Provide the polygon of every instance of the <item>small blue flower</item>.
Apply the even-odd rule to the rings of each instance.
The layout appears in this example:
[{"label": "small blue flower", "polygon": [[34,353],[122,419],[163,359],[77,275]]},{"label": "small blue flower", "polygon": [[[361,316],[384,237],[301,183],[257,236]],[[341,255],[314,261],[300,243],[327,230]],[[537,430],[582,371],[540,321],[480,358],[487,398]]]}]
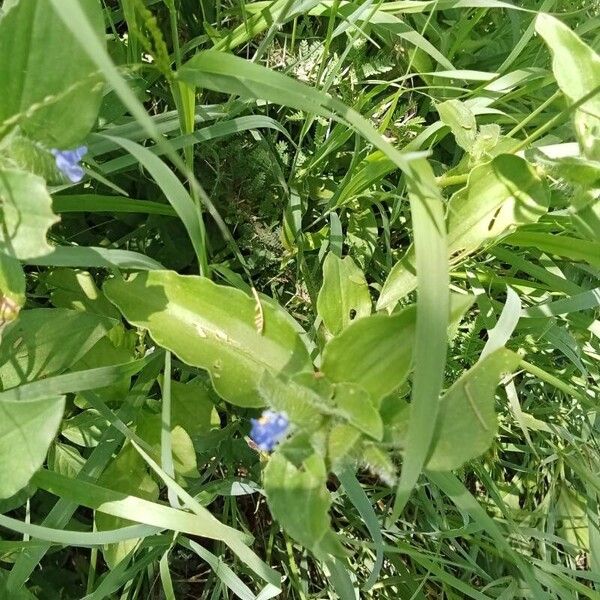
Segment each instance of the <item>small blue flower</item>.
[{"label": "small blue flower", "polygon": [[286,435],[289,425],[289,421],[285,413],[276,412],[271,410],[265,410],[259,419],[251,419],[252,427],[250,436],[260,450],[266,452],[273,450],[277,443]]},{"label": "small blue flower", "polygon": [[61,151],[53,148],[50,152],[54,155],[57,168],[64,176],[74,183],[80,182],[83,178],[85,173],[83,168],[79,164],[79,163],[88,150],[86,146],[81,146],[73,150]]}]

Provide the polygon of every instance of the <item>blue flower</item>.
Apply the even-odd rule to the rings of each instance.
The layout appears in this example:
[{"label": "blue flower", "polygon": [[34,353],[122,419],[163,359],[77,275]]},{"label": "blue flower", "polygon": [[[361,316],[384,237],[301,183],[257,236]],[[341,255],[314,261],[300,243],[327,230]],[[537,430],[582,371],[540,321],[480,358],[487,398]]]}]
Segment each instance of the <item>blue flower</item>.
[{"label": "blue flower", "polygon": [[289,425],[289,420],[285,414],[269,410],[265,410],[259,419],[251,419],[252,427],[250,436],[260,450],[265,452],[273,450],[277,443],[286,435]]},{"label": "blue flower", "polygon": [[86,146],[81,146],[73,150],[61,151],[53,148],[50,152],[54,155],[57,168],[64,176],[74,183],[80,182],[83,178],[85,173],[83,168],[79,164],[79,163],[88,150]]}]

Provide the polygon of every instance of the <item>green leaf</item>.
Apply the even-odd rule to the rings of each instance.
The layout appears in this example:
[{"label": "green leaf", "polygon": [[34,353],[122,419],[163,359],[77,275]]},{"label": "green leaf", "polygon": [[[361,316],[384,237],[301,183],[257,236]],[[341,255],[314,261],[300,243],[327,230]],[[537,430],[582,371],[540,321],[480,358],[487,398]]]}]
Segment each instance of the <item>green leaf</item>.
[{"label": "green leaf", "polygon": [[321,370],[327,378],[336,383],[346,382],[358,384],[365,389],[374,405],[378,406],[382,398],[401,385],[408,375],[411,367],[415,329],[416,309],[414,306],[394,315],[377,314],[358,320],[337,336],[328,342],[324,349]]},{"label": "green leaf", "polygon": [[277,411],[286,413],[289,418],[296,426],[306,430],[311,433],[319,429],[323,421],[323,413],[330,409],[326,400],[313,390],[301,383],[274,377],[269,371],[265,371],[259,383],[259,393],[265,404]]},{"label": "green leaf", "polygon": [[[134,332],[130,331],[125,332],[120,324],[109,332],[107,336],[101,338],[94,345],[81,359],[71,366],[70,371],[74,372],[78,371],[82,372],[119,365],[125,365],[134,361],[134,350],[135,338],[131,339]],[[100,395],[105,402],[122,402],[126,397],[130,387],[132,372],[124,373],[110,385],[105,387],[96,387],[96,393]],[[81,400],[81,396],[77,396],[76,401]]]},{"label": "green leaf", "polygon": [[[52,147],[67,149],[81,141],[89,132],[95,123],[102,97],[102,85],[94,65],[81,50],[79,43],[56,14],[50,2],[46,0],[21,0],[0,21],[0,88],[2,92],[0,99],[0,138],[13,125],[17,124],[30,136]],[[98,38],[104,39],[104,22],[100,3],[96,0],[80,0],[79,4],[92,25]]]},{"label": "green leaf", "polygon": [[447,228],[444,221],[442,196],[434,178],[432,169],[426,161],[419,161],[415,166],[420,177],[406,179],[413,224],[417,279],[417,313],[414,346],[414,358],[415,370],[412,383],[410,420],[407,445],[390,521],[396,521],[405,507],[423,469],[434,433],[435,420],[438,407],[437,400],[442,390],[447,356],[447,342],[450,314],[450,281],[447,254]]},{"label": "green leaf", "polygon": [[65,371],[84,355],[112,326],[114,322],[96,315],[63,309],[33,309],[22,312],[18,320],[12,323],[6,328],[4,338],[0,347],[0,381],[4,390],[24,382],[42,378]]},{"label": "green leaf", "polygon": [[547,14],[539,14],[535,23],[536,30],[546,43],[553,56],[552,66],[554,75],[561,90],[572,103],[580,101],[589,94],[593,95],[575,110],[575,130],[584,155],[589,159],[600,160],[600,57],[573,32],[559,20]]},{"label": "green leaf", "polygon": [[329,432],[327,443],[327,457],[331,466],[331,470],[336,470],[344,460],[353,450],[362,436],[361,431],[349,424],[345,423],[338,423],[333,426]]},{"label": "green leaf", "polygon": [[97,411],[93,409],[89,409],[81,412],[63,422],[60,433],[65,438],[74,444],[85,447],[96,447],[102,438],[109,425],[104,417]]},{"label": "green leaf", "polygon": [[97,287],[93,277],[89,272],[76,269],[56,268],[43,275],[43,281],[51,290],[50,298],[54,307],[85,311],[89,311],[93,313],[115,319],[120,319],[120,314]]},{"label": "green leaf", "polygon": [[280,453],[276,452],[270,458],[264,473],[264,485],[270,510],[273,516],[293,539],[314,552],[319,550],[319,545],[327,533],[331,531],[328,511],[331,504],[331,498],[326,486],[327,474],[323,459],[315,453],[302,462],[301,468],[297,468]]},{"label": "green leaf", "polygon": [[189,236],[191,243],[194,248],[202,274],[207,270],[205,251],[205,232],[200,210],[184,186],[172,170],[157,156],[145,147],[124,138],[107,137],[112,141],[120,145],[132,155],[151,175],[180,218]]},{"label": "green leaf", "polygon": [[48,458],[49,468],[65,477],[76,478],[86,462],[77,449],[70,445],[55,442],[52,446]]},{"label": "green leaf", "polygon": [[510,230],[520,225],[536,222],[547,210],[549,203],[549,194],[547,188],[531,166],[525,160],[513,155],[504,154],[496,157],[489,163],[475,168],[471,173],[466,187],[453,195],[448,206],[448,241],[449,253],[453,261],[472,253],[488,241],[497,239]]},{"label": "green leaf", "polygon": [[[504,235],[520,225],[536,222],[547,210],[549,203],[549,195],[546,187],[533,169],[525,160],[513,155],[503,154],[496,157],[490,162],[477,167],[470,173],[467,185],[453,195],[448,205],[447,217],[448,237],[448,252],[452,263],[457,263],[488,243],[494,243]],[[377,304],[377,310],[393,307],[397,301],[415,289],[416,285],[415,250],[411,247],[400,261],[392,268],[383,288]]]},{"label": "green leaf", "polygon": [[[394,391],[404,382],[410,371],[415,337],[416,307],[410,306],[402,311],[391,315],[383,314],[370,315],[352,324],[338,336],[329,341],[324,350],[321,371],[331,381],[336,383],[345,382],[356,383],[367,391],[374,405],[378,407],[384,397]],[[451,294],[450,331],[454,329],[474,300],[474,296]]]},{"label": "green leaf", "polygon": [[[109,489],[126,494],[132,494],[145,500],[154,501],[158,499],[159,490],[157,485],[147,471],[145,463],[134,447],[128,444],[121,451],[116,458],[109,465],[99,480],[99,484]],[[111,570],[122,560],[138,545],[140,540],[134,539],[114,544],[107,545],[103,549],[103,555]],[[96,526],[99,531],[113,530],[133,524],[135,522],[126,519],[97,511],[95,516]]]},{"label": "green leaf", "polygon": [[477,124],[473,113],[464,102],[455,99],[451,99],[437,105],[437,109],[440,116],[441,121],[450,128],[455,138],[457,144],[466,152],[471,153],[473,147],[477,136]]},{"label": "green leaf", "polygon": [[[173,461],[176,474],[186,477],[197,477],[198,475],[195,450],[191,438],[184,428],[178,425],[172,425],[171,434],[171,445]],[[145,410],[139,414],[136,430],[137,435],[156,450],[157,455],[160,455],[162,422],[160,414],[152,414]]]},{"label": "green leaf", "polygon": [[578,548],[589,551],[590,545],[590,530],[586,505],[586,499],[579,493],[575,490],[569,487],[566,483],[562,483],[557,505],[557,516],[560,522],[560,526],[559,530],[561,537]]},{"label": "green leaf", "polygon": [[330,252],[325,259],[323,267],[323,283],[317,299],[317,310],[327,328],[332,334],[337,335],[352,322],[371,313],[371,300],[368,286],[363,273],[360,268],[356,266],[352,258],[348,256],[343,259]]},{"label": "green leaf", "polygon": [[533,247],[543,252],[576,261],[584,261],[597,268],[600,268],[600,242],[583,240],[565,235],[558,236],[553,234],[541,232],[530,232],[526,231],[516,233],[509,236],[503,240],[504,243],[520,247]]},{"label": "green leaf", "polygon": [[488,449],[497,433],[497,421],[495,409],[495,390],[502,375],[512,373],[520,363],[520,357],[511,351],[501,348],[491,354],[473,367],[454,383],[441,399],[432,451],[425,468],[431,471],[448,471],[459,468],[464,463],[480,455]]},{"label": "green leaf", "polygon": [[367,392],[361,387],[355,384],[344,383],[340,383],[335,386],[335,393],[333,401],[336,408],[336,413],[344,418],[352,425],[356,428],[377,440],[381,440],[383,433],[383,424],[380,415],[374,406]]},{"label": "green leaf", "polygon": [[393,486],[397,480],[397,470],[388,453],[382,448],[374,444],[368,444],[363,448],[362,457],[362,464],[372,473],[389,486]]},{"label": "green leaf", "polygon": [[[107,296],[121,311],[129,322],[148,330],[158,344],[174,353],[186,363],[206,369],[209,373],[215,389],[225,400],[241,406],[262,406],[263,402],[257,392],[258,384],[263,373],[267,369],[275,374],[289,375],[312,368],[307,349],[290,323],[286,314],[269,303],[261,303],[260,309],[255,299],[236,289],[217,285],[205,278],[194,276],[183,276],[167,270],[136,274],[129,280],[115,279],[106,283],[104,289]],[[256,317],[262,311],[262,329]]]},{"label": "green leaf", "polygon": [[26,260],[28,264],[44,266],[67,267],[83,267],[88,268],[93,267],[129,270],[159,270],[164,268],[160,263],[142,254],[126,250],[110,249],[99,247],[69,246],[55,246],[51,253],[39,258]]},{"label": "green leaf", "polygon": [[192,439],[207,433],[215,424],[219,424],[219,418],[207,388],[198,379],[184,384],[176,381],[171,381],[171,422],[172,426],[178,425],[185,429]]},{"label": "green leaf", "polygon": [[0,401],[0,499],[9,498],[25,487],[35,472],[42,467],[50,444],[55,437],[63,415],[65,400],[64,396],[33,401]]},{"label": "green leaf", "polygon": [[46,240],[47,230],[60,219],[51,211],[52,202],[43,179],[25,172],[14,170],[1,170],[0,175],[0,203],[3,226],[0,230],[0,252],[22,259],[37,258],[48,254],[53,250]]},{"label": "green leaf", "polygon": [[[0,568],[0,594],[7,598],[11,597],[11,600],[36,600],[36,596],[33,595],[27,588],[23,587],[18,590],[9,590],[7,587],[8,576],[8,572]],[[0,11],[2,10],[0,7]]]},{"label": "green leaf", "polygon": [[258,98],[328,118],[335,118],[348,123],[367,140],[387,155],[399,168],[410,168],[408,162],[422,155],[415,153],[402,153],[389,144],[368,120],[338,100],[323,92],[283,74],[235,56],[210,49],[197,54],[179,69],[178,74],[179,78],[191,85],[217,91],[223,93],[237,94],[244,98]]}]

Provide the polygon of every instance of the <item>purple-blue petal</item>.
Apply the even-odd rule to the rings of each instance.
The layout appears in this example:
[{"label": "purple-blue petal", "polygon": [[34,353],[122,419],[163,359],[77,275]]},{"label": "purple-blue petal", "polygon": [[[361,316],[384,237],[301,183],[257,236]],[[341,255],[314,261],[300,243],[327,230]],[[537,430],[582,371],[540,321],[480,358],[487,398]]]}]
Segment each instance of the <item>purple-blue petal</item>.
[{"label": "purple-blue petal", "polygon": [[83,168],[78,164],[79,162],[87,152],[87,146],[81,146],[72,150],[66,150],[62,151],[57,149],[52,149],[51,152],[54,155],[57,168],[64,176],[74,183],[78,183],[83,179],[85,172]]},{"label": "purple-blue petal", "polygon": [[66,168],[61,170],[63,173],[71,182],[76,183],[80,182],[84,177],[85,173],[84,169],[78,164],[73,164],[75,165],[70,165]]},{"label": "purple-blue petal", "polygon": [[287,433],[289,425],[289,420],[285,414],[269,410],[265,410],[260,419],[251,419],[252,427],[250,436],[261,451],[272,451],[277,444]]},{"label": "purple-blue petal", "polygon": [[73,151],[77,161],[79,161],[87,154],[88,150],[87,146],[81,146],[77,148]]}]

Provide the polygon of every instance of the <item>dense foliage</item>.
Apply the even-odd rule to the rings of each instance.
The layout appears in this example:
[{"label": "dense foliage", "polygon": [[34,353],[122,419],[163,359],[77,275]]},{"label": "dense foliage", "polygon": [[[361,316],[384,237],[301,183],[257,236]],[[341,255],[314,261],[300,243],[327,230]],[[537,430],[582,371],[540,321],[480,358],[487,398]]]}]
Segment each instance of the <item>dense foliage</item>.
[{"label": "dense foliage", "polygon": [[598,450],[600,369],[600,6],[596,0],[356,0],[3,0],[0,14],[0,599],[325,598],[422,599],[600,598],[600,454]]}]

